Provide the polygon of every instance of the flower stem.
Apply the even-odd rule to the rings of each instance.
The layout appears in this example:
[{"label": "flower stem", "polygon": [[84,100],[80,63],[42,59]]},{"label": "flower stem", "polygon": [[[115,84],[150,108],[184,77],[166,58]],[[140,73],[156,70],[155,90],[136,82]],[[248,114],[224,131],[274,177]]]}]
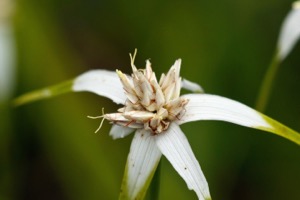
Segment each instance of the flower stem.
[{"label": "flower stem", "polygon": [[152,200],[158,200],[159,198],[160,182],[160,178],[161,164],[161,160],[158,165],[150,186],[150,190],[149,199]]},{"label": "flower stem", "polygon": [[256,103],[256,109],[259,111],[263,112],[265,109],[269,99],[272,89],[274,80],[276,76],[280,64],[280,60],[277,51],[276,51],[266,73],[261,86],[258,97]]}]

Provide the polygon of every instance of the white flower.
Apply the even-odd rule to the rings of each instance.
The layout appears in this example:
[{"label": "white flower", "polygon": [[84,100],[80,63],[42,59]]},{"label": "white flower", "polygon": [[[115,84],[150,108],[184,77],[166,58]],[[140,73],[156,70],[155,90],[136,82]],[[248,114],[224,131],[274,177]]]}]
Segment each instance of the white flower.
[{"label": "white flower", "polygon": [[278,41],[278,53],[280,61],[284,60],[289,53],[296,44],[300,37],[300,1],[295,1],[297,2],[294,2],[291,10],[286,17],[282,25]]},{"label": "white flower", "polygon": [[15,104],[21,104],[59,94],[69,91],[89,91],[109,98],[118,104],[124,105],[116,113],[106,114],[94,118],[103,118],[109,120],[113,125],[109,134],[115,139],[122,138],[135,131],[128,158],[121,190],[120,199],[143,199],[158,164],[162,155],[164,155],[187,184],[188,188],[195,191],[200,200],[211,199],[207,182],[198,162],[194,155],[187,139],[179,126],[187,122],[202,120],[221,120],[274,133],[300,144],[300,137],[298,133],[270,118],[238,102],[219,96],[200,93],[201,94],[189,94],[180,96],[180,89],[183,88],[193,91],[203,91],[200,86],[187,80],[182,81],[179,75],[181,63],[180,59],[176,61],[167,74],[163,74],[158,82],[155,75],[152,70],[150,62],[147,60],[145,69],[137,69],[133,62],[135,57],[131,58],[131,63],[133,74],[128,76],[119,71],[115,72],[104,70],[95,70],[83,74],[71,81],[24,95],[15,100]]}]

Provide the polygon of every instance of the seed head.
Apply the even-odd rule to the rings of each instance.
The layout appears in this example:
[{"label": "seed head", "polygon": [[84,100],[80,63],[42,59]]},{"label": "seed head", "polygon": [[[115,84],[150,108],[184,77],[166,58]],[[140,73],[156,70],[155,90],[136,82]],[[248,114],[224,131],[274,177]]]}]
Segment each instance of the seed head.
[{"label": "seed head", "polygon": [[146,69],[137,69],[133,62],[136,54],[136,50],[133,56],[130,53],[132,72],[131,78],[118,70],[116,71],[123,86],[127,99],[124,107],[120,108],[117,113],[105,114],[104,117],[108,120],[119,125],[135,128],[143,128],[150,131],[154,134],[159,134],[167,129],[172,121],[179,119],[184,113],[184,108],[188,101],[188,100],[180,97],[181,82],[181,78],[179,74],[180,70],[181,60],[177,60],[168,72],[167,74],[162,74],[158,83],[155,74],[151,68],[151,64],[149,60],[146,61]]}]

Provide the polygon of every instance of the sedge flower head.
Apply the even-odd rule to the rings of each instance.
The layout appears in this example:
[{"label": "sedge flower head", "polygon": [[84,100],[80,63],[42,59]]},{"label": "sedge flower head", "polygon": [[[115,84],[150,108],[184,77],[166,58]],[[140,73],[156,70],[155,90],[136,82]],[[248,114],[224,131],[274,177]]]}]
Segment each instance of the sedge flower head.
[{"label": "sedge flower head", "polygon": [[[151,67],[150,60],[146,61],[146,69],[138,69],[134,64],[135,52],[131,59],[132,76],[128,76],[120,71],[94,70],[85,73],[72,80],[63,83],[26,94],[16,99],[14,103],[18,105],[44,98],[48,98],[59,94],[71,91],[87,91],[109,98],[118,104],[124,105],[116,112],[90,118],[103,118],[97,132],[100,128],[105,118],[113,124],[109,134],[115,139],[123,138],[133,132],[134,134],[126,164],[120,196],[120,200],[134,200],[143,199],[162,155],[163,154],[186,183],[189,189],[194,190],[199,200],[207,200],[211,198],[207,181],[186,137],[179,125],[189,122],[201,120],[217,120],[230,122],[240,125],[270,132],[286,138],[300,145],[300,137],[298,133],[274,120],[239,102],[221,96],[205,94],[199,85],[180,77],[181,60],[179,58],[166,74],[162,74],[158,81]],[[192,94],[179,95],[182,88],[192,91]]]},{"label": "sedge flower head", "polygon": [[184,112],[184,106],[188,103],[188,99],[180,97],[181,83],[181,78],[179,74],[181,61],[180,59],[176,61],[167,74],[162,74],[159,83],[151,67],[151,62],[147,60],[145,69],[137,69],[134,63],[135,53],[131,60],[131,65],[133,73],[130,78],[117,69],[117,73],[120,79],[127,97],[124,107],[120,108],[117,113],[105,114],[104,118],[119,125],[132,128],[143,128],[150,131],[155,135],[167,130],[171,122],[177,119],[180,119]]}]

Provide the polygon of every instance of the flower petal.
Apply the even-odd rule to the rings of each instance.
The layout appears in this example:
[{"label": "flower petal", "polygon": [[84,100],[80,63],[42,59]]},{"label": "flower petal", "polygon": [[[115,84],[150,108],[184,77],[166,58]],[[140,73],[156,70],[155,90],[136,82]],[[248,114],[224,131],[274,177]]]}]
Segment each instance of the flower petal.
[{"label": "flower petal", "polygon": [[131,145],[130,152],[128,156],[120,195],[120,199],[131,199],[129,200],[138,199],[143,199],[145,195],[148,188],[157,166],[161,157],[161,153],[157,147],[154,138],[149,131],[141,129],[136,132]]},{"label": "flower petal", "polygon": [[186,137],[177,124],[172,123],[167,131],[161,134],[155,135],[155,140],[158,147],[164,156],[168,159],[175,169],[185,181],[189,189],[194,190],[200,200],[211,199],[209,191],[208,184],[201,169],[199,164],[193,153],[188,141]]},{"label": "flower petal", "polygon": [[237,124],[244,126],[271,132],[286,138],[300,145],[300,134],[295,131],[272,119],[245,105],[236,101],[223,97],[215,95],[203,94],[188,94],[181,97],[189,100],[189,101],[185,108],[187,112],[177,122],[178,124],[182,124],[187,122],[201,120],[216,120],[225,121]]},{"label": "flower petal", "polygon": [[72,90],[77,91],[87,91],[92,92],[101,96],[105,96],[105,97],[109,98],[118,104],[124,104],[126,100],[126,96],[119,78],[116,72],[109,71],[105,70],[94,70],[85,73],[76,78],[74,82]]},{"label": "flower petal", "polygon": [[62,83],[31,92],[23,95],[14,100],[14,105],[20,105],[42,99],[48,98],[69,92],[76,91],[74,92],[83,91],[87,91],[109,98],[118,104],[124,104],[126,100],[126,96],[123,89],[119,78],[115,72],[104,70],[94,70],[85,73],[72,80],[66,81]]},{"label": "flower petal", "polygon": [[289,12],[283,23],[281,28],[278,42],[279,56],[280,60],[283,60],[288,55],[299,39],[300,37],[300,1],[296,1],[298,2],[294,2],[292,10]]},{"label": "flower petal", "polygon": [[181,82],[181,87],[192,92],[197,93],[204,93],[204,91],[202,87],[198,84],[185,79],[184,78]]},{"label": "flower petal", "polygon": [[114,124],[111,129],[109,135],[112,136],[113,139],[117,139],[126,137],[128,135],[134,131],[134,130],[135,129],[124,126],[122,126]]}]

